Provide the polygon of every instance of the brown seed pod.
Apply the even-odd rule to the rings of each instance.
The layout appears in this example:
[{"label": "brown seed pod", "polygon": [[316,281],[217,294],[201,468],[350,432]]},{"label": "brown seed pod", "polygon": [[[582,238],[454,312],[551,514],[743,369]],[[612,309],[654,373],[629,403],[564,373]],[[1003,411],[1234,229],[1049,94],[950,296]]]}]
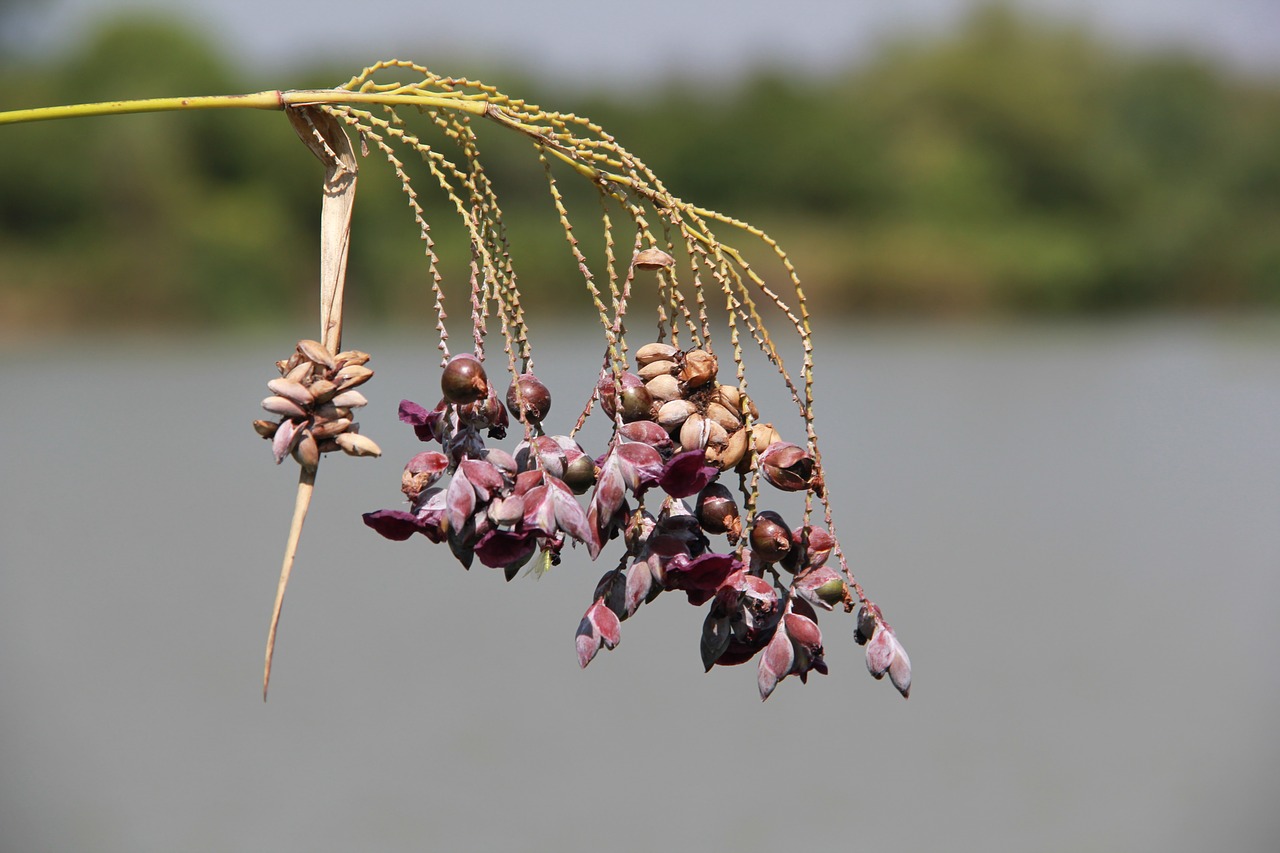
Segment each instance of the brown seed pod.
[{"label": "brown seed pod", "polygon": [[741,396],[740,391],[737,387],[723,384],[717,384],[708,399],[708,404],[713,403],[717,403],[730,410],[735,412],[739,412],[740,400]]},{"label": "brown seed pod", "polygon": [[337,419],[319,422],[312,426],[311,432],[317,440],[332,438],[348,430],[353,422],[348,418],[339,418]]},{"label": "brown seed pod", "polygon": [[666,252],[655,247],[651,247],[637,252],[633,259],[633,266],[639,269],[653,270],[671,267],[674,263],[674,258]]},{"label": "brown seed pod", "polygon": [[534,424],[541,423],[547,416],[551,408],[551,395],[549,389],[533,373],[522,373],[509,387],[506,397],[506,405],[512,416],[523,422]]},{"label": "brown seed pod", "polygon": [[304,430],[294,446],[292,452],[294,459],[305,469],[314,471],[318,465],[320,457],[320,451],[316,441],[309,430]]},{"label": "brown seed pod", "polygon": [[717,466],[723,471],[730,470],[739,464],[746,454],[748,439],[746,430],[741,428],[729,434],[723,445],[709,444],[707,448],[706,457],[708,463]]},{"label": "brown seed pod", "polygon": [[586,493],[596,482],[597,474],[594,462],[590,456],[585,453],[566,464],[562,480],[575,494],[580,495]]},{"label": "brown seed pod", "polygon": [[299,382],[282,377],[268,381],[267,386],[273,394],[288,398],[300,406],[305,408],[311,405],[314,399],[312,392],[305,386]]},{"label": "brown seed pod", "polygon": [[735,408],[731,409],[717,402],[709,402],[706,409],[706,416],[729,432],[737,431],[742,425],[741,419]]},{"label": "brown seed pod", "polygon": [[352,365],[343,366],[334,375],[334,381],[339,391],[345,391],[359,386],[371,379],[374,374],[372,370],[362,365]]},{"label": "brown seed pod", "polygon": [[357,350],[350,350],[341,352],[334,356],[335,363],[339,366],[352,365],[364,365],[370,360],[371,356],[367,353]]},{"label": "brown seed pod", "polygon": [[338,386],[333,382],[327,379],[320,378],[313,381],[308,387],[316,404],[323,404],[331,401],[338,392]]},{"label": "brown seed pod", "polygon": [[624,422],[651,419],[656,412],[655,401],[638,375],[630,372],[622,372],[618,380],[619,384],[616,392],[612,373],[604,372],[597,384],[597,392],[604,411],[611,419],[617,415],[615,405],[619,398],[622,405],[621,417]]},{"label": "brown seed pod", "polygon": [[757,514],[752,524],[750,532],[750,544],[753,552],[758,558],[767,563],[774,563],[784,558],[791,548],[791,532],[780,515],[773,511],[764,511]]},{"label": "brown seed pod", "polygon": [[820,497],[823,493],[823,483],[814,459],[805,448],[786,442],[774,442],[758,458],[758,464],[765,479],[772,485],[784,491],[800,491],[811,489]]},{"label": "brown seed pod", "polygon": [[685,450],[705,449],[709,441],[712,423],[702,415],[695,412],[686,419],[681,427],[679,436],[681,447]]},{"label": "brown seed pod", "polygon": [[679,380],[673,375],[665,374],[654,377],[645,383],[652,397],[660,403],[676,400],[682,397]]},{"label": "brown seed pod", "polygon": [[729,489],[720,483],[712,483],[703,489],[698,497],[695,509],[695,515],[705,531],[712,533],[721,533],[727,535],[730,545],[735,545],[741,534],[742,524],[739,509]]},{"label": "brown seed pod", "polygon": [[763,452],[770,446],[782,440],[780,435],[771,423],[753,423],[751,428],[749,452],[745,454],[737,469],[739,473],[746,473],[750,471],[757,455]]},{"label": "brown seed pod", "polygon": [[669,360],[658,360],[647,363],[638,369],[638,375],[646,382],[663,375],[671,375],[675,374],[677,370],[677,366],[676,362]]},{"label": "brown seed pod", "polygon": [[711,353],[701,349],[695,349],[685,353],[678,376],[687,389],[699,388],[715,379],[718,369],[718,362],[715,356]]},{"label": "brown seed pod", "polygon": [[459,353],[448,361],[442,373],[441,382],[442,391],[446,399],[453,403],[462,404],[470,403],[485,399],[488,394],[487,376],[479,359],[469,353]]},{"label": "brown seed pod", "polygon": [[368,399],[359,391],[353,389],[343,391],[332,398],[330,402],[336,407],[345,408],[356,408],[363,407],[368,405]]},{"label": "brown seed pod", "polygon": [[657,423],[669,432],[679,429],[689,417],[697,412],[697,407],[691,402],[680,398],[663,403],[658,410],[656,417]]},{"label": "brown seed pod", "polygon": [[305,358],[315,364],[331,370],[336,366],[334,356],[320,342],[308,339],[297,342],[297,351]]},{"label": "brown seed pod", "polygon": [[355,432],[344,432],[333,439],[346,454],[353,456],[372,456],[376,457],[381,455],[381,449],[375,442],[367,437]]},{"label": "brown seed pod", "polygon": [[279,422],[264,420],[254,420],[253,425],[256,432],[263,437],[269,439],[274,436],[279,427]]},{"label": "brown seed pod", "polygon": [[655,409],[655,402],[651,394],[644,385],[623,388],[620,396],[622,409],[621,414],[623,422],[652,419]]},{"label": "brown seed pod", "polygon": [[644,366],[653,362],[663,360],[674,360],[680,351],[677,347],[666,343],[654,342],[642,346],[635,352],[635,359],[638,366]]},{"label": "brown seed pod", "polygon": [[299,355],[295,354],[293,358],[297,358],[297,363],[291,366],[286,370],[282,370],[283,378],[303,384],[308,384],[314,374],[316,367],[313,363],[303,358]]},{"label": "brown seed pod", "polygon": [[263,409],[273,414],[285,417],[299,419],[306,417],[306,413],[298,404],[287,398],[277,395],[273,395],[264,399],[261,404]]},{"label": "brown seed pod", "polygon": [[297,368],[302,364],[306,364],[309,371],[314,366],[299,353],[295,350],[287,359],[277,361],[276,365],[282,375],[286,375]]}]

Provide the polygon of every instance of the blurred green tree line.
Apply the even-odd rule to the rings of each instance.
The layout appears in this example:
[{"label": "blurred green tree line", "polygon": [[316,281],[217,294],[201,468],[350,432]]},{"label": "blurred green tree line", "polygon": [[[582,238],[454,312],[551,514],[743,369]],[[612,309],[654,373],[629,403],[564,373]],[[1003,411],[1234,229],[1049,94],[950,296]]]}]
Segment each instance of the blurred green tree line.
[{"label": "blurred green tree line", "polygon": [[[1280,305],[1280,80],[1241,76],[1184,54],[1127,52],[1080,29],[1030,19],[989,6],[945,37],[901,39],[864,63],[820,79],[764,68],[729,88],[676,78],[644,91],[562,91],[503,70],[484,76],[510,94],[593,118],[658,172],[672,193],[761,226],[790,250],[812,297],[827,311],[945,315],[1273,309]],[[84,119],[0,128],[0,327],[170,322],[230,326],[277,322],[283,312],[313,309],[320,169],[278,113],[215,112]],[[132,17],[106,24],[74,54],[46,62],[0,63],[4,108],[186,94],[211,94],[336,84],[358,69],[353,65],[298,69],[281,78],[253,81],[203,36],[172,21]],[[353,316],[383,320],[430,315],[427,272],[418,235],[397,183],[373,156],[364,162],[350,258]],[[543,173],[527,143],[481,126],[490,172],[502,197],[528,307],[588,304],[548,201]],[[465,287],[467,246],[428,176],[419,183],[446,271]],[[435,71],[470,73],[429,59]]]}]

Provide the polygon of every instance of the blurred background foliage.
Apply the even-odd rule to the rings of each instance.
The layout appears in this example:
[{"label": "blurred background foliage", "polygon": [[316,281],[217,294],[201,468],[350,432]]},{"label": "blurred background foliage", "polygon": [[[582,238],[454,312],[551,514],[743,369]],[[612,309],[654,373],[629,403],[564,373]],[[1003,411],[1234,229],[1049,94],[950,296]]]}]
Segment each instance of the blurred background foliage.
[{"label": "blurred background foliage", "polygon": [[[1273,309],[1280,305],[1280,80],[1237,74],[1186,54],[1120,49],[1087,30],[985,6],[945,37],[913,37],[885,46],[873,59],[832,75],[806,78],[764,67],[729,87],[676,78],[642,91],[560,90],[507,69],[484,70],[486,82],[545,106],[590,116],[651,166],[675,195],[747,220],[772,233],[793,255],[809,292],[824,311],[942,316],[1049,315]],[[87,119],[0,128],[0,328],[176,323],[230,327],[277,323],[285,313],[311,310],[316,276],[320,168],[278,113],[221,111]],[[178,20],[133,16],[111,19],[73,53],[34,63],[0,59],[3,109],[114,99],[337,85],[361,63],[294,69],[281,78],[249,80],[213,43]],[[381,322],[431,316],[427,272],[417,232],[394,177],[372,155],[362,171],[351,258],[353,316]],[[543,173],[527,143],[481,126],[489,167],[501,195],[529,309],[591,310],[549,204]],[[467,248],[446,206],[426,176],[419,183],[448,276],[464,288]],[[445,73],[482,74],[428,57],[409,57]],[[585,190],[575,202],[589,216],[594,202]]]}]

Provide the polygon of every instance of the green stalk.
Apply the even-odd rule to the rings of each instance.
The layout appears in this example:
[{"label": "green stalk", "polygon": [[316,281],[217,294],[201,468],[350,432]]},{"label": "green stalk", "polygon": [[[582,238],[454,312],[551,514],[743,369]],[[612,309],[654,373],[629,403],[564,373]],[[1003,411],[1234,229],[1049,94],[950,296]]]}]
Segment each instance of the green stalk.
[{"label": "green stalk", "polygon": [[0,125],[84,117],[187,110],[240,109],[282,110],[287,107],[320,104],[341,104],[364,103],[448,109],[484,116],[488,108],[487,102],[459,93],[447,93],[430,95],[353,92],[342,89],[314,89],[310,90],[272,90],[249,94],[145,99],[102,102],[6,111],[0,113]]}]

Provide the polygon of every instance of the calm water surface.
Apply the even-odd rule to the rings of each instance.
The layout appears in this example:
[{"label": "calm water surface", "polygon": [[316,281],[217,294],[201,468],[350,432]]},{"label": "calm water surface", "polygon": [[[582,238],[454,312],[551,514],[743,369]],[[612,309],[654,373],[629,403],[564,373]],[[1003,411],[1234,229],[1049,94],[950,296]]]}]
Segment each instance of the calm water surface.
[{"label": "calm water surface", "polygon": [[[131,347],[38,341],[5,350],[3,443],[0,468],[0,849],[7,851],[532,850],[1274,851],[1280,835],[1280,618],[1280,328],[1203,323],[1063,329],[830,329],[820,333],[819,423],[843,541],[856,570],[912,652],[916,680],[909,703],[867,676],[847,616],[823,617],[831,676],[782,685],[767,704],[757,700],[754,667],[702,672],[696,645],[702,614],[665,596],[623,625],[623,644],[579,672],[571,639],[602,567],[575,557],[538,582],[462,568],[425,542],[387,543],[361,526],[359,512],[397,505],[400,464],[418,447],[394,414],[400,397],[434,402],[431,343],[352,336],[347,343],[375,352],[370,412],[361,421],[387,452],[383,459],[326,461],[282,622],[270,703],[259,697],[261,653],[295,481],[248,428],[281,345],[259,341],[142,341]],[[568,331],[541,344],[540,365],[564,420],[595,362],[595,341]],[[756,383],[762,409],[798,433],[780,392]]]}]

